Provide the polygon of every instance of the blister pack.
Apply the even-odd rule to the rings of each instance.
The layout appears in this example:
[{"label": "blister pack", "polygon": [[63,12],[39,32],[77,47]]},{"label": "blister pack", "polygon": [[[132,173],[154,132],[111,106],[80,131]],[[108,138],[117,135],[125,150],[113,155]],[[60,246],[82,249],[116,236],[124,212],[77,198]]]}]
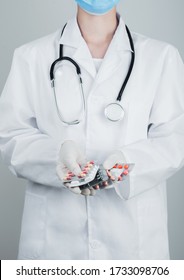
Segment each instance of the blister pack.
[{"label": "blister pack", "polygon": [[99,189],[110,188],[115,181],[123,181],[132,169],[134,165],[135,164],[127,164],[117,163],[112,169],[108,170],[104,169],[103,165],[98,165],[93,161],[91,161],[86,164],[87,165],[81,166],[81,173],[77,176],[73,174],[73,173],[69,171],[65,176],[63,179],[63,183],[67,185],[67,187],[71,188],[80,187],[81,190],[84,189],[92,187],[96,189],[97,190]]}]

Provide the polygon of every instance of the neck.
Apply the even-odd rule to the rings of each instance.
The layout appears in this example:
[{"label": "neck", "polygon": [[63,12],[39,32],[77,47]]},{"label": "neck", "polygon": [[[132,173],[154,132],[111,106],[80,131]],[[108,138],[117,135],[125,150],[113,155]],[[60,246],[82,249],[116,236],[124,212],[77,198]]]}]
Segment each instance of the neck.
[{"label": "neck", "polygon": [[118,24],[118,20],[116,14],[116,8],[113,8],[111,11],[104,15],[99,15],[97,16],[88,14],[88,13],[83,10],[78,6],[77,21],[83,37],[87,44],[101,44],[106,43],[110,44],[110,42],[116,30]]}]

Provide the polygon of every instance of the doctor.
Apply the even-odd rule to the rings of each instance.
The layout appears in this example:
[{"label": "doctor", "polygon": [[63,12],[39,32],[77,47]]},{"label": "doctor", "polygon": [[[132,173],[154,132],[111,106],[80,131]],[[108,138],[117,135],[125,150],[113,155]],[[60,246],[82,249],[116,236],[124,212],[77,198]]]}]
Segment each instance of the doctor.
[{"label": "doctor", "polygon": [[[129,69],[133,50],[123,20],[115,11],[118,0],[100,1],[90,1],[76,0],[78,7],[77,17],[69,20],[61,36],[62,28],[57,32],[16,49],[10,73],[0,101],[0,141],[0,149],[4,160],[15,175],[28,180],[26,192],[18,259],[169,259],[167,217],[166,180],[183,166],[184,160],[184,67],[177,50],[172,46],[131,32],[135,50],[135,63],[129,80],[120,102],[124,112],[124,118],[116,123],[107,119],[104,113],[106,106],[115,101]],[[79,124],[73,125],[64,124],[59,118],[49,78],[50,67],[58,57],[59,45],[63,44],[63,55],[71,58],[80,66],[86,105],[85,114]],[[136,164],[126,180],[114,185],[111,189],[97,191],[95,196],[93,190],[77,195],[64,187],[60,178],[64,168],[72,169],[75,174],[80,173],[80,164],[88,160],[95,160],[104,164],[105,168],[110,168],[118,161]],[[76,74],[71,65],[65,61],[61,66],[60,77],[61,89],[59,106],[64,118],[71,121],[81,114],[81,98],[76,85]]]}]

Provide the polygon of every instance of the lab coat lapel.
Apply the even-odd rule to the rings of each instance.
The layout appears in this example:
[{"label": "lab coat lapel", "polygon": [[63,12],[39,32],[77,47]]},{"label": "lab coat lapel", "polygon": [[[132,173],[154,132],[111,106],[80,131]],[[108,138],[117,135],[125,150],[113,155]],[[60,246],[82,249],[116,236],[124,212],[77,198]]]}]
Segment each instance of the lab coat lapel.
[{"label": "lab coat lapel", "polygon": [[[122,65],[125,55],[130,55],[131,50],[129,41],[125,27],[125,25],[121,17],[119,17],[119,24],[107,51],[100,69],[96,77],[96,71],[91,54],[86,43],[81,34],[76,18],[71,19],[67,24],[63,34],[60,39],[59,44],[64,44],[64,55],[68,55],[74,59],[78,63],[82,70],[86,70],[92,77],[98,83],[100,83],[111,77],[116,70]],[[65,46],[71,47],[73,51],[68,54],[66,51]]]},{"label": "lab coat lapel", "polygon": [[103,82],[112,76],[115,71],[116,71],[119,66],[120,68],[121,62],[120,57],[118,52],[113,52],[109,50],[108,50],[105,56],[102,64],[99,70],[96,81],[98,84]]},{"label": "lab coat lapel", "polygon": [[87,46],[87,45],[84,40],[83,41],[80,46],[75,52],[73,56],[73,59],[81,66],[81,70],[84,69],[90,74],[93,78],[94,79],[96,75],[96,71],[91,54]]},{"label": "lab coat lapel", "polygon": [[129,39],[126,30],[125,25],[122,19],[123,18],[119,18],[119,24],[117,29],[110,44],[105,56],[97,77],[97,82],[100,83],[106,80],[112,76],[124,62],[125,58],[125,56],[130,56],[131,52],[131,49]]},{"label": "lab coat lapel", "polygon": [[[72,18],[74,19],[69,20],[64,31],[62,36],[60,39],[59,44],[63,44],[64,46],[64,56],[69,56],[75,60],[79,65],[81,68],[81,72],[84,68],[94,79],[96,75],[96,70],[94,65],[93,60],[87,45],[81,34],[76,18]],[[69,47],[68,51],[67,47]]]}]

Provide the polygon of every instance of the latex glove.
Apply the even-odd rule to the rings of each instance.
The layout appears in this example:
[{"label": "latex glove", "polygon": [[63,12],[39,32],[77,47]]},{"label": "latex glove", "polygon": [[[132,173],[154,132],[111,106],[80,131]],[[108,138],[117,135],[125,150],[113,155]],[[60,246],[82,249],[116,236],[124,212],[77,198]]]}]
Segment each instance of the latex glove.
[{"label": "latex glove", "polygon": [[[122,185],[121,186],[122,181],[114,181],[114,183],[108,188],[114,188],[119,197],[124,200],[124,199],[128,199],[130,194],[130,184],[128,179],[124,180]],[[122,151],[116,151],[108,157],[107,158],[104,162],[103,167],[107,170],[111,169],[116,163],[123,163],[127,164],[126,158],[125,157]],[[111,180],[113,180],[112,177]],[[133,166],[132,167],[133,169]]]},{"label": "latex glove", "polygon": [[[56,168],[57,174],[61,181],[62,181],[65,174],[69,171],[73,172],[76,176],[80,174],[81,170],[80,165],[84,165],[87,162],[84,155],[79,148],[75,142],[71,140],[66,140],[62,145],[60,149],[59,156],[59,161]],[[81,191],[79,187],[71,188],[66,184],[70,191],[77,194],[88,195],[94,195],[96,190],[92,189],[86,189]]]},{"label": "latex glove", "polygon": [[[120,151],[115,151],[114,153],[107,157],[103,164],[103,166],[106,170],[110,170],[115,164],[120,163],[126,163],[126,160],[123,153]],[[109,176],[111,180],[115,181],[117,178],[116,179],[112,173],[111,175],[108,171],[108,176]],[[113,185],[112,186],[113,188]]]}]

